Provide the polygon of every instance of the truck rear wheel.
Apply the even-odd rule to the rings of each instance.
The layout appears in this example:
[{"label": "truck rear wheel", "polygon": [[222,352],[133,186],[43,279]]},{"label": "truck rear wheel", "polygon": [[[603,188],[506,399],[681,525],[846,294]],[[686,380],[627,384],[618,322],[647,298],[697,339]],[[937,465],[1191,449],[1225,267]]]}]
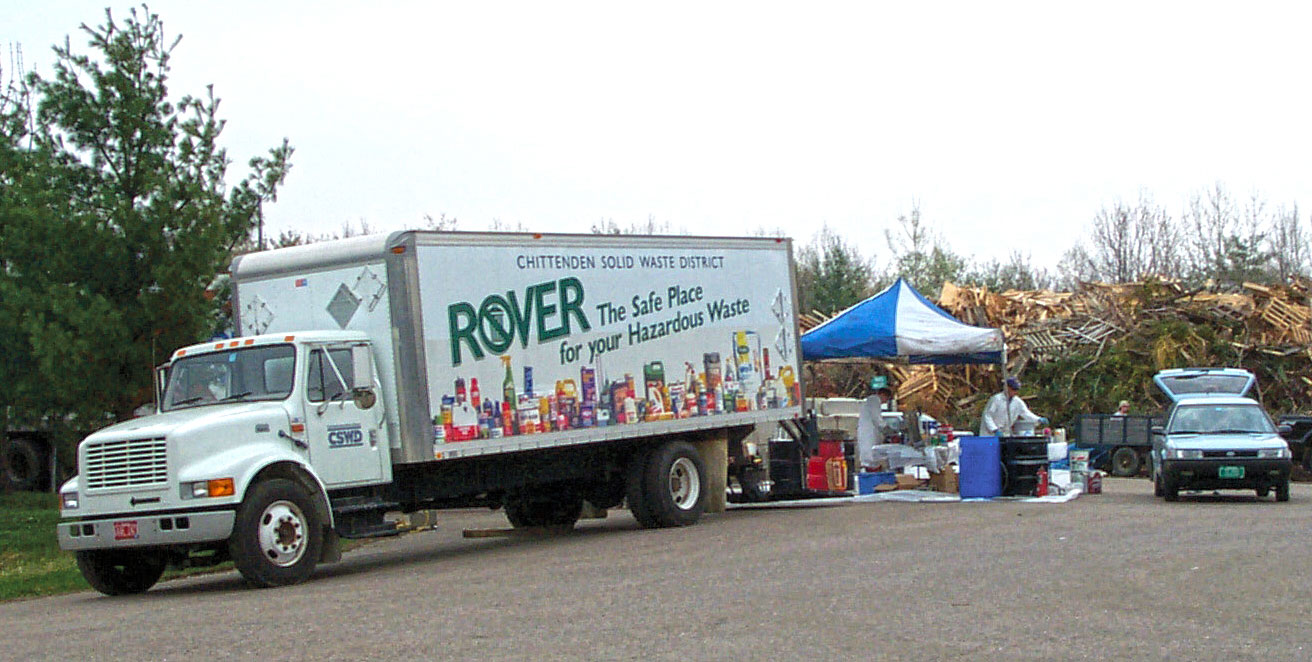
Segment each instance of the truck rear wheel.
[{"label": "truck rear wheel", "polygon": [[320,556],[323,540],[323,531],[311,495],[300,485],[288,479],[272,479],[254,485],[238,510],[233,534],[229,541],[229,550],[235,566],[247,581],[258,587],[284,586],[301,582],[311,575]]},{"label": "truck rear wheel", "polygon": [[630,465],[628,489],[629,505],[639,523],[648,528],[686,526],[697,522],[704,510],[704,500],[707,490],[705,469],[697,449],[685,442],[670,442],[634,459]]},{"label": "truck rear wheel", "polygon": [[504,503],[505,513],[513,528],[538,527],[573,528],[581,515],[583,500],[581,496],[565,491],[537,494],[520,492],[507,495]]},{"label": "truck rear wheel", "polygon": [[1133,448],[1126,446],[1115,448],[1111,460],[1112,474],[1119,477],[1130,477],[1138,474],[1140,467],[1140,459],[1138,454]]},{"label": "truck rear wheel", "polygon": [[105,595],[116,596],[142,593],[152,587],[162,575],[167,564],[163,553],[146,551],[89,550],[76,552],[76,561],[81,574],[92,587]]}]

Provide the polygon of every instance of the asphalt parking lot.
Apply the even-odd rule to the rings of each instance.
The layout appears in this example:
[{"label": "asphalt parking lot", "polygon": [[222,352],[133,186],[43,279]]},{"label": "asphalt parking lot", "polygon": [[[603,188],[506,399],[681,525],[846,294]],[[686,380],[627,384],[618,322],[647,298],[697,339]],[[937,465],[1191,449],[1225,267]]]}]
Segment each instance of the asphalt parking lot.
[{"label": "asphalt parking lot", "polygon": [[1109,479],[1102,495],[1087,495],[1067,504],[983,503],[879,503],[810,508],[734,510],[685,529],[643,530],[621,509],[561,536],[465,539],[462,530],[504,527],[500,512],[446,512],[438,529],[381,541],[351,552],[341,564],[322,567],[310,583],[273,590],[248,589],[234,572],[164,582],[142,596],[110,599],[92,592],[0,604],[0,657],[11,659],[542,659],[1107,660],[1312,659],[1312,589],[1303,575],[1312,545],[1308,522],[1312,484],[1294,484],[1289,504],[1257,499],[1250,493],[1188,495],[1178,504],[1155,499],[1146,479]]}]

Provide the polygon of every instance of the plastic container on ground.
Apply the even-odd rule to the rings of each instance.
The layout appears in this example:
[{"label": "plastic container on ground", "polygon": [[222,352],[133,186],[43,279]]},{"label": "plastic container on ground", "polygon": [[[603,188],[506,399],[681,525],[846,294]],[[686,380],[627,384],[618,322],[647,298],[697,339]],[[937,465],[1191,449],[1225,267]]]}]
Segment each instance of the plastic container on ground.
[{"label": "plastic container on ground", "polygon": [[999,441],[997,437],[983,436],[964,437],[960,440],[961,452],[959,462],[959,489],[962,498],[992,498],[1001,495],[1001,461]]},{"label": "plastic container on ground", "polygon": [[893,472],[862,472],[857,475],[858,494],[871,494],[875,492],[878,485],[885,484],[896,484],[896,474]]}]

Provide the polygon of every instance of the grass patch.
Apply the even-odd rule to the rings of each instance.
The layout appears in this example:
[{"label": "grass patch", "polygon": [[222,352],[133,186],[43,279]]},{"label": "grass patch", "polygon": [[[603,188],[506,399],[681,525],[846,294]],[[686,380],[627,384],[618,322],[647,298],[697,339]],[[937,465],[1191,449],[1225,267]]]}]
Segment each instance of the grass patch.
[{"label": "grass patch", "polygon": [[0,600],[58,594],[90,588],[77,569],[73,554],[59,550],[55,534],[55,527],[59,520],[58,495],[50,493],[17,492],[0,496],[0,596]]},{"label": "grass patch", "polygon": [[[91,589],[77,568],[74,554],[59,549],[54,527],[59,523],[58,495],[49,493],[16,492],[0,495],[0,601],[53,595]],[[178,577],[232,569],[229,561],[213,567],[166,571],[161,581]]]}]

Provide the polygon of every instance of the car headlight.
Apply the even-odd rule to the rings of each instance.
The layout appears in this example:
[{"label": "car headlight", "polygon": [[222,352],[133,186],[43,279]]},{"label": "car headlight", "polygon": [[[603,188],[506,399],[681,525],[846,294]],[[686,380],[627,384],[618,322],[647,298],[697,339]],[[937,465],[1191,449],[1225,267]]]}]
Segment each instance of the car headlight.
[{"label": "car headlight", "polygon": [[1286,459],[1292,457],[1289,448],[1274,448],[1272,449],[1260,449],[1258,452],[1258,457],[1266,459]]},{"label": "car headlight", "polygon": [[61,494],[62,510],[73,510],[79,508],[79,497],[77,492],[66,492]]},{"label": "car headlight", "polygon": [[1172,449],[1167,452],[1168,459],[1203,459],[1203,450]]},{"label": "car headlight", "polygon": [[233,478],[223,478],[211,480],[182,483],[180,496],[184,499],[218,497],[231,496],[235,494]]}]

